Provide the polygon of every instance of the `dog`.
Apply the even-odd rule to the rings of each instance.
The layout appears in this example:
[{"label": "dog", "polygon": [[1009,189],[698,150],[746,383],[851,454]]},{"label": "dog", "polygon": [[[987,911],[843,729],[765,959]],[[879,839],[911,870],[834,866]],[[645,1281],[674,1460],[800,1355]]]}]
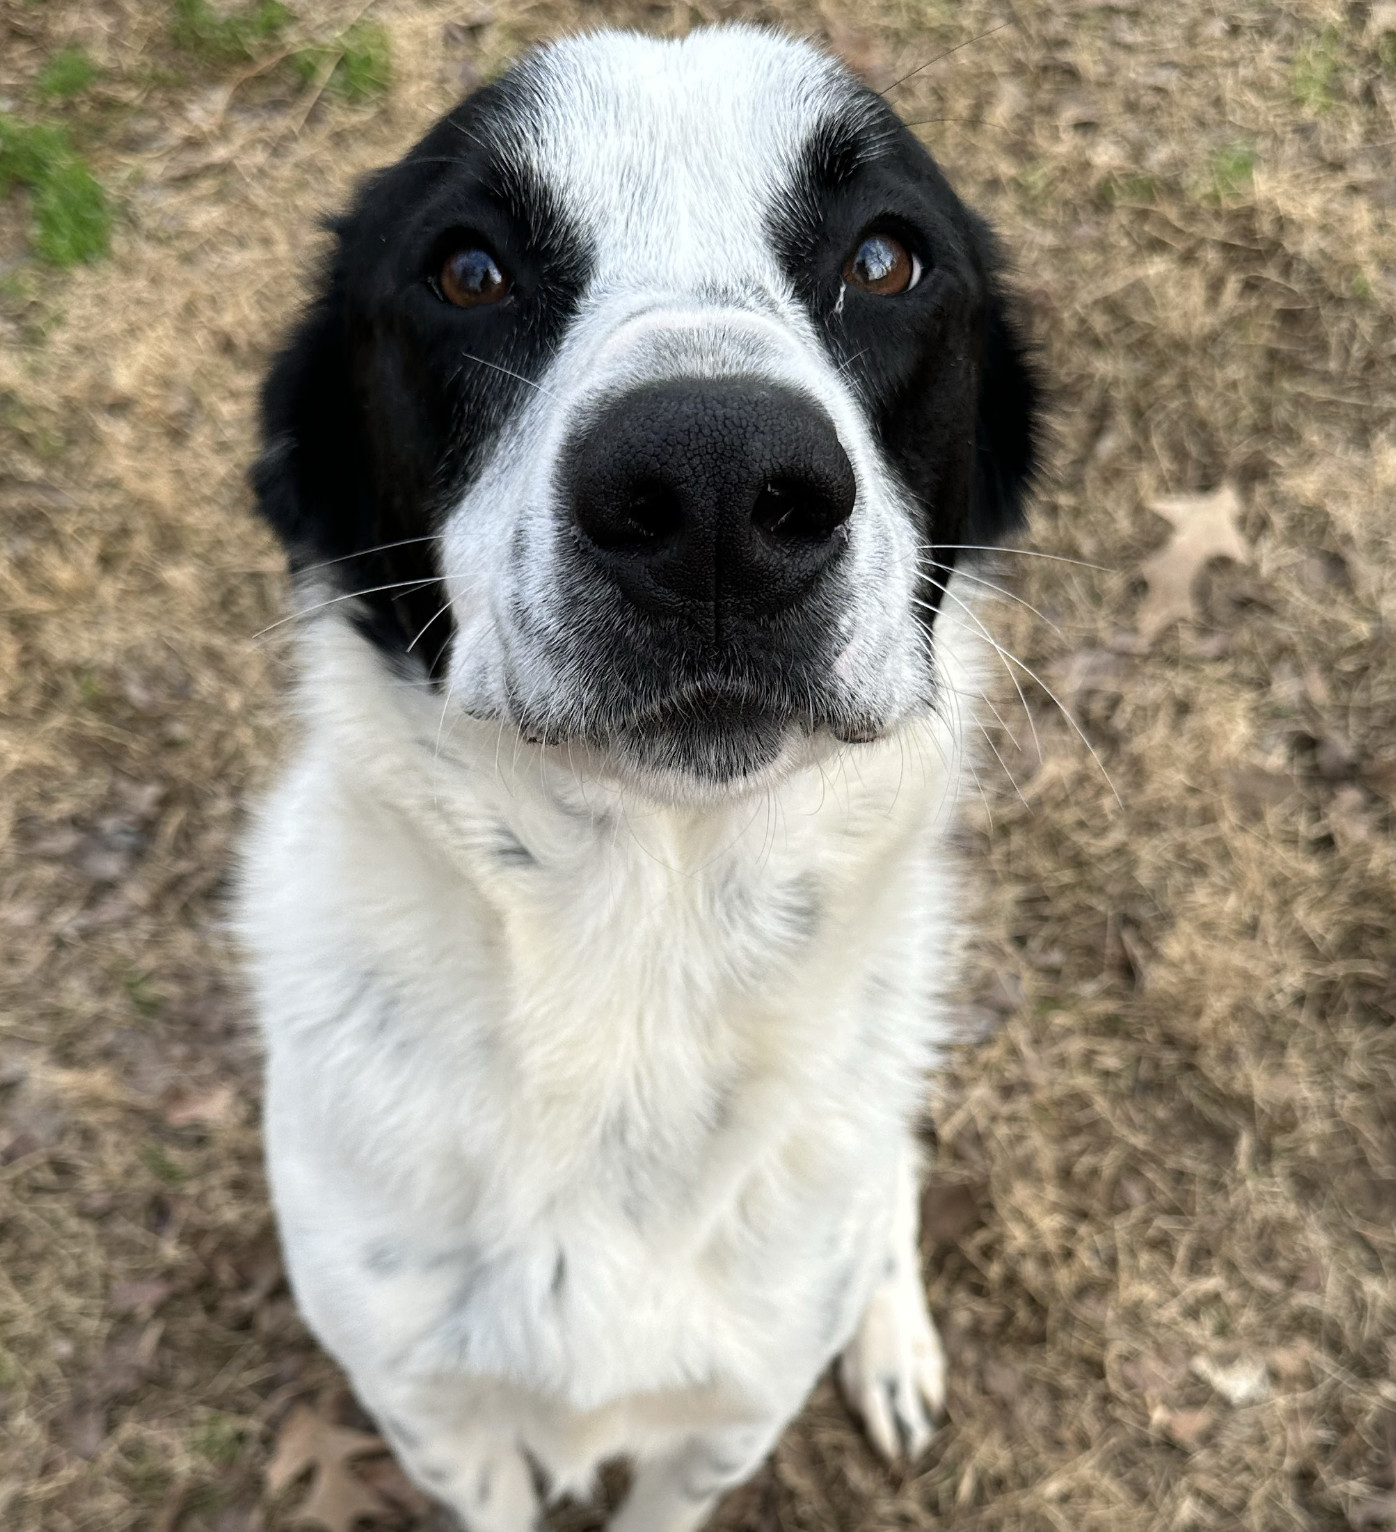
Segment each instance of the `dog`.
[{"label": "dog", "polygon": [[925,1302],[918,1252],[918,1120],[929,1071],[954,1022],[945,994],[964,905],[947,839],[989,640],[975,600],[975,560],[1021,524],[1035,466],[1039,384],[994,239],[883,99],[806,41],[736,25],[667,40],[607,31],[545,45],[453,110],[398,163],[372,176],[337,222],[323,283],[267,378],[254,490],[296,576],[299,746],[248,835],[239,916],[267,1052],[266,1145],[275,1208],[295,1299],[414,1480],[473,1532],[526,1532],[554,1494],[589,1492],[604,1460],[633,1463],[618,1532],[686,1532],[758,1467],[830,1362],[880,1452],[919,1454],[945,1401],[944,1356]]}]

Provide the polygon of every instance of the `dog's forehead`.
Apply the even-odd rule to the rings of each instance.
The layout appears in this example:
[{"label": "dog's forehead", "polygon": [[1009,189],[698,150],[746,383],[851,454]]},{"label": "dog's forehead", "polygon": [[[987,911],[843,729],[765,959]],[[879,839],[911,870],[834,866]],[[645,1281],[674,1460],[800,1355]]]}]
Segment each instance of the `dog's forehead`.
[{"label": "dog's forehead", "polygon": [[697,31],[680,40],[661,40],[630,33],[602,33],[563,41],[537,53],[521,68],[507,120],[509,152],[543,183],[589,236],[601,262],[623,276],[625,263],[715,277],[728,260],[739,269],[768,258],[770,217],[791,194],[816,135],[832,131],[871,134],[875,131],[867,95],[838,63],[800,41],[746,26]]}]

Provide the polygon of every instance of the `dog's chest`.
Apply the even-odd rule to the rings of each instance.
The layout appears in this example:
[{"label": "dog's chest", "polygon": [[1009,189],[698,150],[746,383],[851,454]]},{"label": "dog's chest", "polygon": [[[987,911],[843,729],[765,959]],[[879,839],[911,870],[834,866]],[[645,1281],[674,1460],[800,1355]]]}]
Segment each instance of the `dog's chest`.
[{"label": "dog's chest", "polygon": [[[846,1095],[865,1041],[859,951],[848,944],[849,911],[809,846],[757,862],[721,855],[697,869],[657,857],[655,845],[598,841],[588,855],[549,867],[543,843],[507,859],[483,909],[474,899],[416,939],[402,968],[365,927],[360,950],[375,971],[342,1054],[313,1066],[339,1072],[362,1105],[347,1115],[335,1089],[338,1151],[353,1157],[359,1197],[338,1226],[352,1231],[330,1262],[355,1262],[365,1294],[414,1366],[482,1370],[569,1394],[579,1405],[632,1391],[690,1385],[785,1325],[801,1346],[824,1340],[838,1327],[855,1255],[847,1198],[839,1197],[842,1157],[853,1152],[859,1105]],[[629,1338],[623,1355],[610,1355],[619,1315]],[[381,892],[393,858],[378,854]],[[404,866],[404,896],[422,883]]]},{"label": "dog's chest", "polygon": [[[912,951],[925,948],[926,894],[905,837],[920,809],[890,771],[887,790],[823,815],[823,789],[743,815],[697,845],[674,817],[636,824],[480,799],[448,853],[403,817],[362,810],[313,774],[287,789],[263,836],[266,903],[258,913],[271,1072],[268,1125],[278,1203],[299,1288],[324,1294],[316,1322],[327,1335],[361,1329],[366,1305],[386,1351],[431,1369],[461,1366],[595,1399],[693,1382],[785,1329],[797,1345],[821,1344],[837,1327],[856,1264],[862,1203],[846,1167],[858,1162],[861,1186],[900,1130],[928,1030]],[[611,1343],[623,1316],[629,1343],[620,1357]]]}]

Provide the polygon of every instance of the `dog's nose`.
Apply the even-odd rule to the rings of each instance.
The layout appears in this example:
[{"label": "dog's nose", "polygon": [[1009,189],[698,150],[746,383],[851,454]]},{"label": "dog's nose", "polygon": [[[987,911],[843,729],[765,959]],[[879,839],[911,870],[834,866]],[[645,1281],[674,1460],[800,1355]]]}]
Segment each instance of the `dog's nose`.
[{"label": "dog's nose", "polygon": [[807,594],[844,547],[856,493],[855,474],[829,417],[811,400],[785,388],[748,378],[677,380],[647,385],[617,396],[588,421],[564,456],[561,485],[587,557],[602,568],[637,606],[654,615],[681,615],[716,639],[731,618],[758,619],[785,609]]}]

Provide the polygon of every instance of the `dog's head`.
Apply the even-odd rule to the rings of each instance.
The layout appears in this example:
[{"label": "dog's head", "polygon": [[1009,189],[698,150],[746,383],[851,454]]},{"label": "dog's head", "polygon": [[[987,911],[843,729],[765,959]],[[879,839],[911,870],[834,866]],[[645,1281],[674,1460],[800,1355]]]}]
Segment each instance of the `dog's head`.
[{"label": "dog's head", "polygon": [[810,46],[752,28],[716,28],[673,42],[605,32],[545,47],[455,109],[399,163],[373,177],[341,221],[327,284],[273,370],[264,396],[265,451],[254,476],[262,511],[290,546],[294,566],[334,579],[363,631],[397,662],[421,667],[464,713],[503,721],[528,738],[584,749],[621,771],[696,789],[757,778],[827,741],[869,741],[936,700],[933,621],[958,550],[992,543],[1018,523],[1034,456],[1035,386],[1001,289],[993,238],[882,99]]}]

